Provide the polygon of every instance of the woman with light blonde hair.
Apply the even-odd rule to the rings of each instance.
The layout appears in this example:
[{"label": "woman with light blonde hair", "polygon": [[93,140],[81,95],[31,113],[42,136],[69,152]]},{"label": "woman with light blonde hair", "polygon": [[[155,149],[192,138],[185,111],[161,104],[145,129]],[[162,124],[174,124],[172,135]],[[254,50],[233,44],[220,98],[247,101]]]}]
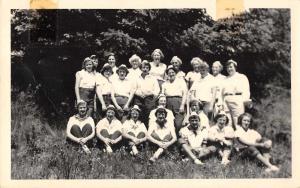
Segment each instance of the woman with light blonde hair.
[{"label": "woman with light blonde hair", "polygon": [[161,88],[162,83],[164,82],[164,78],[165,72],[167,68],[167,67],[164,63],[160,62],[164,59],[164,55],[160,49],[156,49],[152,52],[151,56],[153,60],[150,64],[151,66],[150,75],[154,76],[158,81]]},{"label": "woman with light blonde hair", "polygon": [[194,82],[200,80],[201,76],[200,69],[199,70],[200,66],[200,63],[203,61],[198,57],[194,57],[193,59],[192,57],[191,63],[193,70],[187,73],[186,77],[185,75],[185,80],[186,80],[188,84],[188,88],[190,88]]}]

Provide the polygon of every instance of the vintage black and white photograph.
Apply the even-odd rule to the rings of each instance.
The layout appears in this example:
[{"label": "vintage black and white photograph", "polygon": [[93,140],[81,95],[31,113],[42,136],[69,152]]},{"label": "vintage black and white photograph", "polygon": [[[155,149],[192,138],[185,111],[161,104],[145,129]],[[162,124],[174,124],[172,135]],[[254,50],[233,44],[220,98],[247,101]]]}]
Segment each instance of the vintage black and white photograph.
[{"label": "vintage black and white photograph", "polygon": [[11,180],[42,179],[207,179],[292,178],[291,96],[291,10],[287,8],[260,8],[248,9],[230,16],[217,18],[210,15],[206,9],[186,8],[176,9],[53,9],[49,10],[27,9],[11,9],[11,18],[11,176]]}]

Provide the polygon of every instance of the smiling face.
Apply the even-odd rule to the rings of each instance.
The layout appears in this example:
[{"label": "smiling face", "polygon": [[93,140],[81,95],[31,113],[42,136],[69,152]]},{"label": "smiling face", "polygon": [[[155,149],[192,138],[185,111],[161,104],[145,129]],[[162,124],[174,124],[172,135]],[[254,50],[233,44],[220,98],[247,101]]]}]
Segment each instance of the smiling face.
[{"label": "smiling face", "polygon": [[87,105],[85,104],[79,104],[78,107],[78,113],[80,117],[84,117],[86,115],[87,111]]},{"label": "smiling face", "polygon": [[158,112],[157,115],[157,121],[160,122],[164,122],[166,117],[166,116],[165,112]]},{"label": "smiling face", "polygon": [[97,68],[99,63],[98,64],[98,59],[93,59],[93,64],[95,68]]},{"label": "smiling face", "polygon": [[106,116],[108,120],[110,120],[114,119],[115,115],[115,111],[112,109],[108,109],[106,113]]},{"label": "smiling face", "polygon": [[85,63],[85,70],[89,72],[92,72],[93,70],[93,66],[94,66],[92,61],[89,61]]},{"label": "smiling face", "polygon": [[169,69],[168,72],[168,76],[170,81],[174,81],[176,77],[176,74],[174,70],[173,69]]},{"label": "smiling face", "polygon": [[241,125],[243,129],[247,131],[249,128],[251,122],[251,118],[248,116],[244,116],[241,121]]},{"label": "smiling face", "polygon": [[226,69],[228,74],[231,75],[233,75],[236,71],[236,69],[233,63],[229,63],[231,64],[227,65]]},{"label": "smiling face", "polygon": [[200,121],[199,117],[193,116],[189,118],[189,122],[191,127],[196,130],[197,129],[198,129]]},{"label": "smiling face", "polygon": [[203,78],[208,74],[208,70],[207,67],[202,66],[201,68],[200,66],[200,73],[202,78]]},{"label": "smiling face", "polygon": [[115,67],[116,60],[114,56],[109,56],[108,59],[108,63],[113,67]]},{"label": "smiling face", "polygon": [[166,97],[160,97],[158,101],[158,105],[161,106],[166,107]]},{"label": "smiling face", "polygon": [[179,71],[180,69],[181,64],[177,61],[176,60],[172,60],[171,63],[176,70]]},{"label": "smiling face", "polygon": [[135,109],[132,109],[130,114],[132,119],[136,121],[137,119],[138,121],[139,115],[139,111]]},{"label": "smiling face", "polygon": [[200,65],[198,64],[193,64],[193,70],[198,73],[199,71],[200,73]]},{"label": "smiling face", "polygon": [[112,75],[112,71],[108,69],[106,69],[106,71],[105,69],[103,73],[104,77],[108,78]]},{"label": "smiling face", "polygon": [[200,109],[199,104],[195,103],[192,103],[190,107],[191,109],[191,111],[198,113],[199,113]]},{"label": "smiling face", "polygon": [[215,64],[213,64],[212,67],[212,74],[215,76],[219,74],[221,70],[221,67],[219,65]]},{"label": "smiling face", "polygon": [[224,129],[222,128],[225,127],[227,121],[226,116],[222,116],[217,119],[217,124],[220,129]]},{"label": "smiling face", "polygon": [[147,65],[143,64],[141,68],[141,69],[144,74],[148,74],[150,70],[150,69],[149,65]]},{"label": "smiling face", "polygon": [[138,60],[139,59],[135,59],[131,61],[131,64],[133,69],[137,69],[139,67],[140,63]]},{"label": "smiling face", "polygon": [[127,74],[126,70],[122,69],[119,69],[118,74],[120,80],[124,80],[125,79]]},{"label": "smiling face", "polygon": [[160,62],[161,56],[159,52],[154,52],[153,55],[153,61],[156,62]]}]

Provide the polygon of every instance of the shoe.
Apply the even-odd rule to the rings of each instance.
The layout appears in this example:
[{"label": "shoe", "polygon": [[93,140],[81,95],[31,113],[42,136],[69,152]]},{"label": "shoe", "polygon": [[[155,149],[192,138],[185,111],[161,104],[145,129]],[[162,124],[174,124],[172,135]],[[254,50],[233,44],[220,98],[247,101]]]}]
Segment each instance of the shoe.
[{"label": "shoe", "polygon": [[138,153],[138,151],[135,145],[134,147],[133,145],[132,149],[133,155],[137,155]]},{"label": "shoe", "polygon": [[198,159],[196,159],[195,158],[194,163],[198,165],[202,165],[205,164]]},{"label": "shoe", "polygon": [[84,153],[91,154],[91,152],[87,146],[86,145],[82,145],[82,149],[86,152]]},{"label": "shoe", "polygon": [[113,151],[111,147],[108,146],[106,147],[107,153],[112,153]]},{"label": "shoe", "polygon": [[227,159],[223,159],[221,163],[221,164],[225,166],[231,162],[231,161]]},{"label": "shoe", "polygon": [[269,173],[272,172],[278,172],[279,170],[279,168],[274,165],[270,167],[265,170],[265,172]]},{"label": "shoe", "polygon": [[153,156],[148,160],[152,163],[155,163],[156,162],[156,158]]}]

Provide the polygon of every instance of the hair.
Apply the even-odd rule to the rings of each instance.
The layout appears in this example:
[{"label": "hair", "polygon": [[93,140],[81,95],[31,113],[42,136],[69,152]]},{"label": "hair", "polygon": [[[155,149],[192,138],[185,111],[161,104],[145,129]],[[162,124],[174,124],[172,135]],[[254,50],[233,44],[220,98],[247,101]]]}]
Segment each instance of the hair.
[{"label": "hair", "polygon": [[158,113],[163,112],[165,114],[165,118],[166,117],[168,113],[165,109],[160,108],[156,110],[155,114],[156,118]]},{"label": "hair", "polygon": [[243,118],[246,116],[250,118],[250,123],[249,127],[252,127],[253,119],[252,115],[249,113],[245,113],[241,114],[238,118],[238,125],[240,125],[241,126]]},{"label": "hair", "polygon": [[207,70],[209,70],[209,66],[207,62],[203,61],[201,62],[200,62],[199,66],[202,67],[203,67]]},{"label": "hair", "polygon": [[137,60],[138,60],[138,63],[141,64],[141,58],[137,55],[136,54],[132,55],[129,59],[129,62],[131,65],[132,61]]},{"label": "hair", "polygon": [[226,67],[230,65],[231,64],[233,64],[236,69],[237,67],[237,62],[231,59],[226,62]]},{"label": "hair", "polygon": [[195,118],[196,117],[200,122],[200,117],[196,115],[192,115],[194,116],[189,116],[188,120]]},{"label": "hair", "polygon": [[169,65],[166,70],[165,73],[168,75],[170,69],[172,69],[176,74],[177,72],[174,67],[173,65]]},{"label": "hair", "polygon": [[201,101],[194,99],[195,100],[191,100],[189,103],[190,108],[194,103],[198,103],[197,104],[200,110],[201,109],[203,108],[203,103]]},{"label": "hair", "polygon": [[130,109],[130,111],[129,111],[127,119],[130,120],[131,118],[131,114],[132,110],[134,110],[138,112],[139,113],[138,120],[142,121],[141,120],[141,111],[140,111],[136,109]]},{"label": "hair", "polygon": [[214,119],[214,122],[217,123],[218,119],[222,117],[226,117],[226,124],[225,122],[226,126],[229,122],[229,119],[227,115],[225,114],[217,114]]},{"label": "hair", "polygon": [[152,52],[151,56],[153,60],[154,54],[155,52],[156,54],[156,52],[160,54],[161,58],[162,61],[164,59],[164,55],[160,49],[156,49]]},{"label": "hair", "polygon": [[110,65],[109,67],[107,66],[108,67],[103,67],[100,71],[101,74],[104,75],[104,72],[107,70],[111,70],[109,71],[113,74],[112,68]]},{"label": "hair", "polygon": [[177,61],[181,66],[182,64],[182,60],[177,56],[173,56],[171,60],[170,61],[171,65],[172,63],[172,61]]},{"label": "hair", "polygon": [[149,61],[145,60],[143,60],[141,64],[140,69],[144,66],[148,66],[149,68],[149,72],[151,69],[151,63],[150,65]]},{"label": "hair", "polygon": [[120,65],[117,70],[116,72],[119,76],[119,70],[123,69],[124,71],[125,69],[126,75],[127,76],[129,72],[127,66],[126,68],[126,64],[125,66]]},{"label": "hair", "polygon": [[[90,57],[87,57],[83,60],[82,67],[85,71],[86,69],[86,63],[91,62],[93,61],[92,60]],[[92,63],[93,67],[93,71],[95,69],[94,64]]]},{"label": "hair", "polygon": [[216,64],[216,65],[220,67],[220,73],[223,69],[223,65],[219,62],[221,61],[215,61],[215,63],[214,61],[212,65]]},{"label": "hair", "polygon": [[190,62],[192,66],[196,64],[201,65],[199,64],[203,61],[198,57],[193,57],[195,58],[192,58],[191,62]]}]

